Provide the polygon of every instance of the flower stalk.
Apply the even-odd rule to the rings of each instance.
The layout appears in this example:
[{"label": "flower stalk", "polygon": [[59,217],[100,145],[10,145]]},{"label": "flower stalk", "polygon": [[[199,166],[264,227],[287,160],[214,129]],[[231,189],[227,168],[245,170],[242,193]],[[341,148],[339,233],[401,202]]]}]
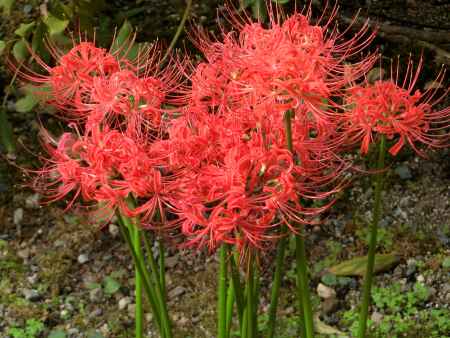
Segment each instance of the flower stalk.
[{"label": "flower stalk", "polygon": [[220,250],[219,272],[218,287],[218,338],[227,338],[227,252],[228,252],[226,243],[221,245]]},{"label": "flower stalk", "polygon": [[366,271],[364,280],[362,302],[360,312],[358,332],[358,338],[362,338],[366,337],[368,312],[370,303],[371,289],[373,278],[374,266],[377,241],[377,229],[381,214],[383,182],[384,174],[385,150],[385,145],[386,141],[384,135],[381,135],[381,139],[378,148],[377,175],[376,173],[373,215],[373,219],[370,228],[370,234],[368,256]]}]

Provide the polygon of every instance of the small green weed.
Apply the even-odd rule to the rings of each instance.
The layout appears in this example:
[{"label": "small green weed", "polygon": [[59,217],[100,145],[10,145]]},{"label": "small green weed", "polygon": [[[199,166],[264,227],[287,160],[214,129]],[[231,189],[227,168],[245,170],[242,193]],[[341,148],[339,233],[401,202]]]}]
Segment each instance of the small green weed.
[{"label": "small green weed", "polygon": [[[448,333],[450,330],[450,309],[429,309],[422,307],[429,297],[429,290],[424,284],[417,282],[410,291],[402,292],[402,284],[396,283],[386,288],[374,288],[372,295],[373,302],[378,312],[384,314],[378,324],[369,319],[368,324],[370,332],[370,337],[377,338],[383,338],[388,337],[392,338],[409,337],[449,338]],[[348,327],[353,336],[357,335],[358,323],[358,313],[354,310],[349,310],[344,313],[342,321],[344,325]]]},{"label": "small green weed", "polygon": [[43,323],[39,320],[35,319],[27,319],[26,323],[24,328],[17,327],[13,327],[9,328],[7,335],[8,335],[14,338],[34,338],[39,336],[43,331],[45,327]]}]

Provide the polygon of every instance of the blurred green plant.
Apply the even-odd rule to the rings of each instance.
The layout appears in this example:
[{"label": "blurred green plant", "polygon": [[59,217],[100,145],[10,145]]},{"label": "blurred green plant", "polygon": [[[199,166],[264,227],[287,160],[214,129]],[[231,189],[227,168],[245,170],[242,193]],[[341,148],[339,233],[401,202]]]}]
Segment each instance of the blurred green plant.
[{"label": "blurred green plant", "polygon": [[40,336],[40,335],[43,331],[45,327],[42,321],[35,319],[28,319],[25,324],[25,327],[22,328],[18,327],[12,327],[8,329],[7,335],[8,335],[14,338],[34,338]]},{"label": "blurred green plant", "polygon": [[[370,337],[379,338],[389,337],[393,338],[406,337],[418,337],[441,338],[449,337],[448,332],[450,332],[450,310],[443,308],[425,308],[424,305],[430,296],[430,292],[426,285],[416,282],[410,290],[406,292],[402,292],[402,285],[397,282],[388,287],[380,288],[382,287],[373,288],[372,295],[373,303],[380,315],[378,320],[369,320],[368,325],[368,329]],[[354,309],[344,312],[342,320],[343,324],[349,327],[353,337],[357,334],[358,324],[358,313]]]}]

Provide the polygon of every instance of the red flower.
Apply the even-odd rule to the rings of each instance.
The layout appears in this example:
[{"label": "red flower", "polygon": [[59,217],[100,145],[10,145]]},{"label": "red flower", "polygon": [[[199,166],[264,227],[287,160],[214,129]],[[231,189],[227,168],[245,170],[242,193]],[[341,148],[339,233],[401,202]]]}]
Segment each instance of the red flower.
[{"label": "red flower", "polygon": [[[422,59],[415,70],[410,59],[403,82],[398,80],[399,69],[397,64],[397,69],[392,71],[395,76],[388,80],[377,81],[373,84],[366,83],[361,86],[355,86],[349,89],[346,98],[348,109],[342,118],[345,124],[346,133],[351,143],[361,142],[361,153],[367,153],[370,145],[378,135],[383,134],[389,139],[395,139],[398,141],[388,150],[392,155],[396,155],[407,142],[418,154],[423,155],[422,151],[417,148],[417,143],[421,143],[431,147],[443,147],[448,146],[449,133],[445,130],[449,128],[450,107],[436,111],[434,108],[446,94],[437,97],[436,89],[431,88],[424,92],[413,90],[422,68]],[[443,79],[443,72],[436,78],[436,83],[441,83]]]}]

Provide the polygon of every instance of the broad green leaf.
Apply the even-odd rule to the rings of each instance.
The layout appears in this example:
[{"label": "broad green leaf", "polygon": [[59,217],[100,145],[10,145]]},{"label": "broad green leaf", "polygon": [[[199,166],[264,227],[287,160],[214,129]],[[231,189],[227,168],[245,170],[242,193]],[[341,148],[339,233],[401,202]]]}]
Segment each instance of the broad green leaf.
[{"label": "broad green leaf", "polygon": [[348,335],[341,331],[333,327],[326,324],[320,320],[319,315],[315,315],[314,318],[314,326],[316,333],[318,333],[324,335],[333,335],[334,337],[345,338],[343,337],[348,338]]},{"label": "broad green leaf", "polygon": [[39,102],[39,100],[35,95],[28,93],[28,94],[18,100],[15,105],[17,111],[22,113],[26,113],[31,111]]},{"label": "broad green leaf", "polygon": [[132,33],[133,29],[131,25],[128,21],[125,21],[122,26],[118,32],[116,37],[111,48],[112,52],[122,49],[126,51],[128,47],[129,46],[124,46],[129,40]]},{"label": "broad green leaf", "polygon": [[[341,263],[329,268],[329,272],[334,274],[338,276],[364,276],[366,270],[367,260],[367,256],[363,256],[357,257]],[[374,273],[387,270],[393,266],[398,263],[399,259],[395,254],[381,254],[375,256]]]},{"label": "broad green leaf", "polygon": [[8,15],[10,15],[11,9],[14,4],[15,0],[0,0],[0,8],[4,9],[3,10],[3,14]]},{"label": "broad green leaf", "polygon": [[21,39],[14,44],[12,52],[17,61],[25,61],[29,55],[29,52],[26,41],[23,39]]},{"label": "broad green leaf", "polygon": [[288,3],[290,0],[272,0],[273,2],[279,5],[283,5]]},{"label": "broad green leaf", "polygon": [[2,54],[6,46],[6,43],[2,40],[0,40],[0,55]]},{"label": "broad green leaf", "polygon": [[11,123],[9,122],[5,108],[0,106],[0,139],[4,149],[7,153],[14,153],[16,148],[15,145],[12,127]]},{"label": "broad green leaf", "polygon": [[50,14],[44,20],[44,22],[48,28],[49,33],[51,36],[60,34],[61,33],[66,29],[69,23],[69,20],[64,20],[57,18],[54,16]]},{"label": "broad green leaf", "polygon": [[26,38],[36,24],[36,23],[37,22],[33,21],[29,23],[21,23],[21,25],[15,30],[15,34],[23,38]]},{"label": "broad green leaf", "polygon": [[104,280],[104,292],[107,294],[111,295],[118,291],[120,288],[121,287],[119,283],[113,278],[109,276],[106,276]]},{"label": "broad green leaf", "polygon": [[48,337],[49,338],[65,338],[67,337],[66,333],[62,330],[57,329],[52,331],[51,331]]}]

